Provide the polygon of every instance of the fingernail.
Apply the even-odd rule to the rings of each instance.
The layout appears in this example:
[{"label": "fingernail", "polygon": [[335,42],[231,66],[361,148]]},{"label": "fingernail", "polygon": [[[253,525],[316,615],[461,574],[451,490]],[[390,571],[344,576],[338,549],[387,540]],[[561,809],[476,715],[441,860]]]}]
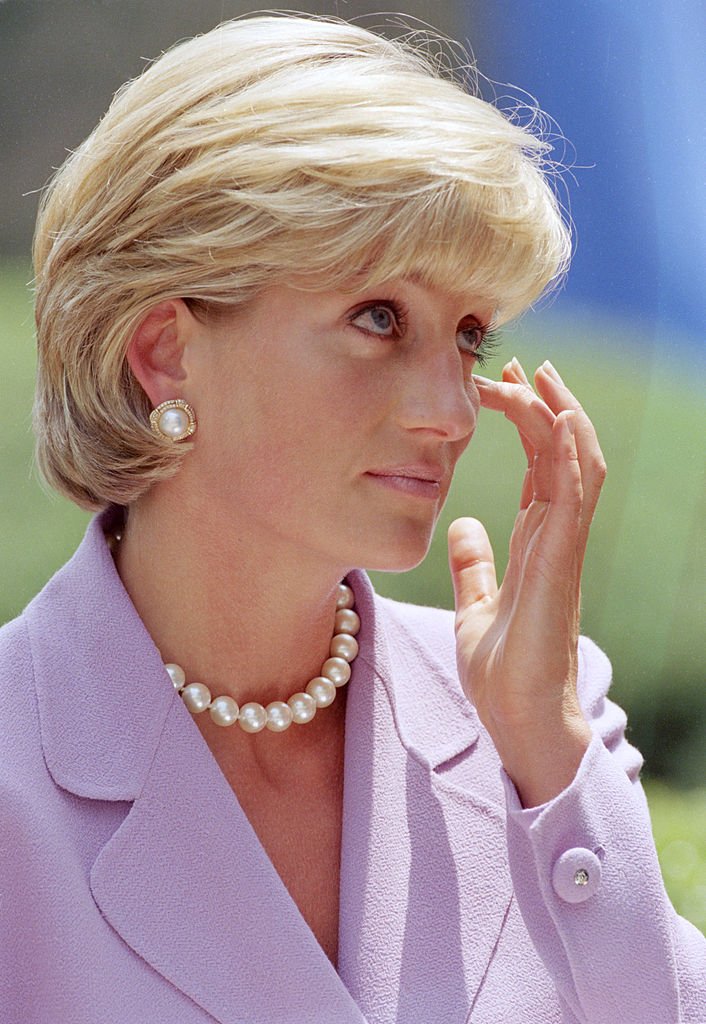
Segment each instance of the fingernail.
[{"label": "fingernail", "polygon": [[571,435],[575,435],[575,415],[573,411],[569,411],[564,417],[567,430]]},{"label": "fingernail", "polygon": [[561,377],[557,371],[549,360],[545,360],[541,367],[555,380],[559,383],[565,386],[563,381]]},{"label": "fingernail", "polygon": [[493,380],[474,374],[473,373],[472,378],[477,387],[487,387],[492,386],[496,383]]},{"label": "fingernail", "polygon": [[511,365],[517,376],[529,387],[529,381],[526,375],[522,366],[517,358],[513,356],[511,361]]}]

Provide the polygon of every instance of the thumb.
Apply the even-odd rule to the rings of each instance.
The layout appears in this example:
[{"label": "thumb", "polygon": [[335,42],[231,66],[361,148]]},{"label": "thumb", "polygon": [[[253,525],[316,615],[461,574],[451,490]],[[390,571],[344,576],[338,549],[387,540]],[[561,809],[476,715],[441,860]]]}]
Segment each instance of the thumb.
[{"label": "thumb", "polygon": [[492,548],[486,531],[480,521],[472,518],[464,517],[453,521],[449,526],[448,541],[449,565],[454,589],[456,610],[457,614],[483,598],[496,596],[498,589]]}]

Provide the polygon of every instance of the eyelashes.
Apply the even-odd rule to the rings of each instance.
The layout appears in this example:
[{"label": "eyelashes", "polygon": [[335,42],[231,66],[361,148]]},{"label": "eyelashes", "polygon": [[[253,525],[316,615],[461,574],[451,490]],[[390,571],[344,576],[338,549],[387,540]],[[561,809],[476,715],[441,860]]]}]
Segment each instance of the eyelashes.
[{"label": "eyelashes", "polygon": [[[386,299],[371,302],[356,310],[348,318],[350,323],[373,337],[382,338],[402,338],[406,332],[408,321],[408,311],[395,299]],[[467,326],[459,329],[458,335],[474,335],[467,348],[459,345],[461,351],[474,358],[478,367],[484,367],[497,351],[501,343],[500,332],[489,324],[485,324],[472,320]],[[368,325],[357,322],[367,318]]]},{"label": "eyelashes", "polygon": [[390,317],[388,325],[390,331],[385,333],[384,329],[379,331],[373,330],[365,327],[361,328],[376,337],[398,337],[405,334],[407,326],[407,311],[396,300],[380,300],[369,303],[353,312],[348,321],[360,328],[356,321],[368,315],[378,328],[383,326],[379,317],[376,321],[372,314],[380,312]]},{"label": "eyelashes", "polygon": [[501,347],[502,343],[501,333],[498,329],[494,329],[489,326],[480,328],[483,333],[482,340],[475,352],[477,365],[481,368],[486,366],[489,361],[497,355],[497,351]]}]

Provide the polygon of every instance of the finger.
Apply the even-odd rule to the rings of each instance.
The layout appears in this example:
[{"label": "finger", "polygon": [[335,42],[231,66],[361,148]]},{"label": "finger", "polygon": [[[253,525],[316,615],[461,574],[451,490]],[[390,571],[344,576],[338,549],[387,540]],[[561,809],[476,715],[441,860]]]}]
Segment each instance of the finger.
[{"label": "finger", "polygon": [[[572,410],[579,414],[586,415],[579,401],[567,386],[557,371],[547,359],[535,372],[535,387],[551,410],[557,415],[564,409]],[[580,426],[577,418],[577,431]]]},{"label": "finger", "polygon": [[542,615],[557,623],[557,628],[567,626],[571,628],[578,615],[579,569],[576,548],[581,525],[582,503],[581,476],[575,439],[574,413],[566,410],[558,416],[554,432],[554,469],[551,500],[547,505],[537,508],[535,526],[529,529],[531,536],[525,555],[525,564],[519,584],[516,605],[519,616],[526,618],[527,628],[532,628],[533,616]]},{"label": "finger", "polygon": [[543,398],[551,409],[558,414],[564,409],[573,410],[575,414],[575,438],[582,478],[583,498],[583,522],[584,542],[587,538],[588,532],[606,475],[606,466],[594,426],[577,399],[565,384],[551,363],[546,361],[538,370],[535,376],[536,385]]},{"label": "finger", "polygon": [[555,422],[553,433],[553,470],[550,502],[545,522],[545,532],[550,536],[550,542],[562,561],[571,561],[571,555],[575,552],[576,540],[580,529],[583,505],[583,487],[576,440],[576,413],[572,411],[562,411]]},{"label": "finger", "polygon": [[521,364],[517,358],[514,356],[508,365],[508,367],[516,379],[518,383],[524,383],[527,387],[532,387]]},{"label": "finger", "polygon": [[517,426],[528,460],[529,471],[525,476],[521,493],[520,508],[527,508],[532,500],[548,501],[551,487],[551,463],[552,427],[555,416],[543,400],[527,385],[507,381],[495,382],[474,374],[482,406],[504,412],[507,418]]},{"label": "finger", "polygon": [[[502,378],[505,382],[523,385],[531,389],[531,386],[518,360],[514,356],[511,361],[503,367]],[[528,462],[528,466],[531,467],[534,453],[531,443],[527,437],[519,430],[521,440]]]},{"label": "finger", "polygon": [[[551,483],[551,457],[547,449],[539,449],[535,451],[527,437],[520,432],[523,447],[528,458],[528,468],[523,481],[520,500],[520,510],[528,509],[532,501],[545,501],[549,499]],[[502,377],[504,381],[517,383],[532,390],[528,379],[519,361],[515,357],[503,368]]]},{"label": "finger", "polygon": [[527,549],[531,543],[535,532],[541,524],[541,515],[537,516],[537,509],[543,509],[542,515],[546,515],[547,504],[539,506],[535,504],[531,509],[521,509],[515,519],[509,545],[509,555],[500,590],[513,601],[521,580]]},{"label": "finger", "polygon": [[537,449],[551,447],[551,431],[555,416],[545,401],[526,386],[515,383],[494,381],[473,374],[473,380],[477,387],[481,405],[486,408],[502,412],[514,424],[536,452]]},{"label": "finger", "polygon": [[534,495],[533,470],[532,460],[524,475],[521,491],[519,506],[520,510],[525,510],[529,507]]},{"label": "finger", "polygon": [[581,528],[583,496],[582,482],[575,436],[575,412],[563,411],[556,420],[553,432],[553,458],[550,500],[544,507],[545,512],[542,524],[541,539],[537,545],[537,551],[545,568],[550,568],[558,580],[575,571],[577,542]]},{"label": "finger", "polygon": [[454,590],[457,616],[480,600],[493,597],[497,594],[498,588],[492,547],[483,525],[476,519],[464,517],[455,520],[450,524],[448,532],[448,548],[449,564]]}]

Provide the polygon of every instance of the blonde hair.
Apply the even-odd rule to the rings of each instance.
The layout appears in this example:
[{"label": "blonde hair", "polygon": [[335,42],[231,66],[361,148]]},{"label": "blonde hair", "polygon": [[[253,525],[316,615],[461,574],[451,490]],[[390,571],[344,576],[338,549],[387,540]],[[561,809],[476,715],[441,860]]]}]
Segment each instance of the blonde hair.
[{"label": "blonde hair", "polygon": [[121,90],[92,134],[67,160],[44,194],[35,235],[36,314],[39,364],[34,417],[39,468],[46,481],[84,508],[100,509],[111,503],[129,504],[154,483],[176,472],[190,445],[158,440],[149,429],[149,402],[124,358],[135,327],[155,303],[181,296],[206,315],[246,302],[266,285],[309,274],[327,288],[368,285],[412,273],[429,285],[454,283],[496,303],[498,322],[512,318],[535,300],[566,269],[571,245],[547,171],[547,143],[462,87],[420,43],[386,39],[338,19],[270,15],[234,20],[171,49]]}]

